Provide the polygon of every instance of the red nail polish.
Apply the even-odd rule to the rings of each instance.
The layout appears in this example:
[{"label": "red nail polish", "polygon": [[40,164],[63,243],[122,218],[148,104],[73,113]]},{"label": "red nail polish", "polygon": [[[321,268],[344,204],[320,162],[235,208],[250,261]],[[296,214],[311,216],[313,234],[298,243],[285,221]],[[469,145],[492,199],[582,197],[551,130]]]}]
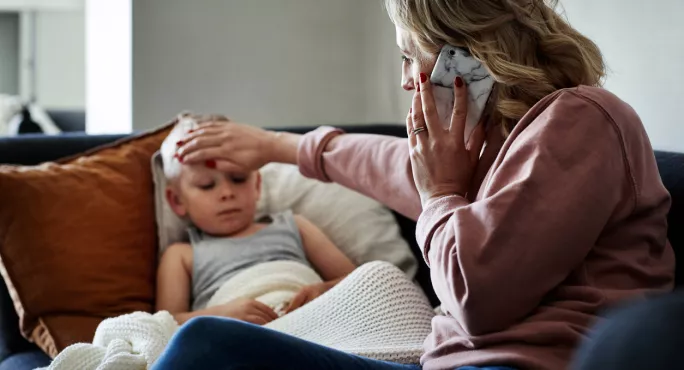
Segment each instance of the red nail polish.
[{"label": "red nail polish", "polygon": [[216,168],[216,161],[212,159],[205,161],[205,166],[212,169]]},{"label": "red nail polish", "polygon": [[179,141],[175,144],[179,147],[181,146],[185,143],[183,141]]},{"label": "red nail polish", "polygon": [[426,74],[421,72],[419,75],[421,83],[425,83],[427,80],[427,76]]},{"label": "red nail polish", "polygon": [[194,130],[196,129],[191,129],[187,132],[190,134],[196,131]]},{"label": "red nail polish", "polygon": [[458,75],[455,79],[455,86],[459,88],[463,86],[464,83],[462,78],[459,76]]},{"label": "red nail polish", "polygon": [[418,83],[416,86],[416,91],[419,92],[420,92],[420,86]]},{"label": "red nail polish", "polygon": [[181,164],[182,162],[183,164],[184,160],[182,156],[178,156],[178,160]]}]

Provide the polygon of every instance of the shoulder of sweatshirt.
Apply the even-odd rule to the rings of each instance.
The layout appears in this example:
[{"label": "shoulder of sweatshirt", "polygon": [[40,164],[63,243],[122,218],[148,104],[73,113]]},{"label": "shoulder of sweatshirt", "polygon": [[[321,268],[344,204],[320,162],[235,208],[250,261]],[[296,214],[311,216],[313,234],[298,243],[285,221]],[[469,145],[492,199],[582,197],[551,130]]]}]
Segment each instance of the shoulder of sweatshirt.
[{"label": "shoulder of sweatshirt", "polygon": [[633,206],[637,206],[641,195],[652,191],[654,196],[661,198],[664,188],[660,179],[651,144],[640,117],[630,105],[609,91],[600,87],[578,86],[579,87],[558,90],[538,102],[518,123],[502,148],[502,152],[515,151],[516,147],[532,143],[538,151],[552,152],[554,156],[571,163],[573,159],[594,154],[598,160],[602,158],[624,168],[624,178],[629,184]]}]

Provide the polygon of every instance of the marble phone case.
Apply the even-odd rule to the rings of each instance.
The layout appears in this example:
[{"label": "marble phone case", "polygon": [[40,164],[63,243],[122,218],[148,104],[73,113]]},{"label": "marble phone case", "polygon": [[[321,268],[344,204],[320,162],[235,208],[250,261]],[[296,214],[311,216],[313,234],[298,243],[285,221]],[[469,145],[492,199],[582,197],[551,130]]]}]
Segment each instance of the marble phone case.
[{"label": "marble phone case", "polygon": [[433,88],[433,92],[438,113],[445,127],[449,126],[453,110],[454,100],[454,80],[457,75],[461,75],[468,87],[468,112],[464,139],[467,142],[473,130],[479,122],[492,90],[494,81],[482,63],[472,57],[467,50],[446,44],[441,50],[430,78]]}]

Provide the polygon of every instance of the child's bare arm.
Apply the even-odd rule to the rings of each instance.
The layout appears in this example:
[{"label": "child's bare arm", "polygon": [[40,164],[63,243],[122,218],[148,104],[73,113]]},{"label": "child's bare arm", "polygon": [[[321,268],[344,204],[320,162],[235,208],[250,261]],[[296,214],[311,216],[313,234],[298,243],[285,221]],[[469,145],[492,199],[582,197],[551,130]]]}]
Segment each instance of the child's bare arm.
[{"label": "child's bare arm", "polygon": [[285,312],[290,312],[298,308],[319,296],[334,286],[355,269],[356,267],[348,257],[342,253],[320,229],[303,217],[299,216],[294,216],[299,227],[305,253],[308,259],[321,276],[325,282],[304,287],[292,300]]},{"label": "child's bare arm", "polygon": [[320,229],[304,217],[297,215],[295,219],[299,227],[305,253],[307,258],[325,281],[340,280],[353,271],[356,267],[348,257],[338,248],[333,243]]},{"label": "child's bare arm", "polygon": [[156,310],[165,310],[174,315],[188,311],[190,307],[191,291],[192,263],[192,248],[189,244],[183,243],[177,243],[168,247],[163,254],[158,268],[157,277]]}]

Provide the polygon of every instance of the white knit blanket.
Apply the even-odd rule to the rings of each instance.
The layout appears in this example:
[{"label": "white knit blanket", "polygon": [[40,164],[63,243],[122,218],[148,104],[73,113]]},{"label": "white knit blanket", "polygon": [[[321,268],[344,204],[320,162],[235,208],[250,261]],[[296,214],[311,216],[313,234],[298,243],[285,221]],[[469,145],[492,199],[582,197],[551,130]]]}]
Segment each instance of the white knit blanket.
[{"label": "white knit blanket", "polygon": [[104,320],[97,328],[92,344],[81,343],[73,344],[62,351],[46,369],[65,370],[147,370],[157,359],[165,348],[173,334],[178,329],[178,325],[172,316],[165,310],[152,315],[144,312],[138,312]]},{"label": "white knit blanket", "polygon": [[371,262],[361,266],[346,278],[326,293],[301,308],[266,325],[268,327],[312,342],[369,358],[408,364],[417,364],[423,351],[423,343],[431,330],[431,321],[435,314],[422,290],[414,283],[409,280],[403,272],[393,265],[386,262]]},{"label": "white knit blanket", "polygon": [[[418,363],[424,340],[431,330],[431,319],[435,314],[421,290],[396,267],[386,262],[371,262],[360,267],[329,291],[301,308],[266,325],[267,327],[333,348],[371,358],[402,363]],[[178,327],[169,313],[163,311],[153,315],[139,312],[105,320],[99,326],[92,344],[76,344],[69,347],[57,356],[48,369],[53,370],[129,370],[146,369],[155,362]]]}]

